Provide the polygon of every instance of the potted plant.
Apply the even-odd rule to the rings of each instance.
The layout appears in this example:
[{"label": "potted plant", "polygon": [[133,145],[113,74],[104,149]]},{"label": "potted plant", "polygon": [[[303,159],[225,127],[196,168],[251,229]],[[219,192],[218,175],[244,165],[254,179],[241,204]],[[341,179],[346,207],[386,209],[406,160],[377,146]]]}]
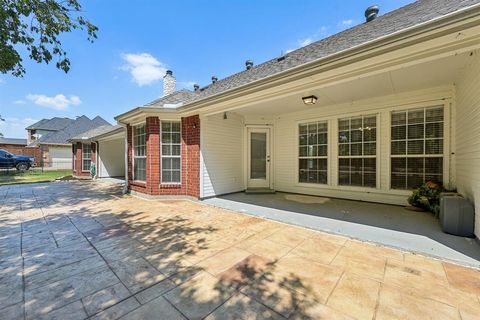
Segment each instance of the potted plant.
[{"label": "potted plant", "polygon": [[408,203],[415,208],[419,208],[423,210],[431,212],[437,216],[439,215],[440,209],[440,194],[445,191],[444,187],[432,181],[428,181],[412,192],[412,195],[408,199]]}]

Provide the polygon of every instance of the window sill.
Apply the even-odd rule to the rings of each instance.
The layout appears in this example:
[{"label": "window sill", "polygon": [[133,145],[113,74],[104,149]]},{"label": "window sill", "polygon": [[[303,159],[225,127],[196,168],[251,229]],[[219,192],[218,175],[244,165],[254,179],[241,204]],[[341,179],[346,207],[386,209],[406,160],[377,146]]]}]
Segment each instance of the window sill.
[{"label": "window sill", "polygon": [[182,185],[181,182],[179,183],[162,183],[161,182],[160,187],[169,188],[181,188]]},{"label": "window sill", "polygon": [[146,186],[146,181],[135,180],[131,180],[130,183],[130,185],[132,185],[144,187]]}]

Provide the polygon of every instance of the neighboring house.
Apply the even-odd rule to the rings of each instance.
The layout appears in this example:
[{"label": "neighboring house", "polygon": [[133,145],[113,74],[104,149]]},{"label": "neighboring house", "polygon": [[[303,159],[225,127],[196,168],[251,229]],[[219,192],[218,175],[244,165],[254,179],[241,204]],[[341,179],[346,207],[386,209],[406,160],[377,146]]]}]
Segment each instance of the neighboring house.
[{"label": "neighboring house", "polygon": [[75,121],[74,119],[66,118],[55,117],[50,119],[43,119],[25,128],[27,131],[27,143],[28,145],[35,141],[43,136],[59,131],[63,129]]},{"label": "neighboring house", "polygon": [[35,161],[35,165],[39,165],[41,158],[41,150],[38,148],[31,148],[27,147],[27,139],[10,138],[0,137],[0,148],[9,152],[16,155],[23,155],[31,157],[34,157]]},{"label": "neighboring house", "polygon": [[[68,169],[72,168],[72,145],[68,140],[81,133],[101,126],[110,124],[102,118],[98,116],[92,119],[85,116],[80,116],[75,119],[61,118],[46,119],[42,120],[37,123],[26,128],[29,133],[29,139],[34,139],[27,147],[41,147],[43,158],[42,166],[54,169]],[[58,128],[64,125],[60,130]],[[40,137],[38,132],[41,132]],[[53,123],[55,126],[50,125]]]},{"label": "neighboring house", "polygon": [[89,177],[91,163],[95,163],[95,177],[101,178],[112,177],[125,177],[125,128],[121,126],[104,125],[80,134],[68,140],[72,143],[73,163],[73,175],[77,177]]},{"label": "neighboring house", "polygon": [[27,144],[27,139],[12,138],[0,137],[0,149],[12,148],[25,147]]},{"label": "neighboring house", "polygon": [[174,78],[170,71],[164,78],[164,97],[144,106],[133,109],[116,117],[117,122],[127,127],[127,187],[131,192],[152,195],[178,195],[203,198],[255,188],[313,195],[396,204],[405,204],[411,190],[427,180],[434,180],[457,190],[475,203],[477,215],[475,233],[480,236],[480,95],[480,1],[422,0],[376,18],[375,10],[368,10],[369,21],[256,66],[248,60],[246,70],[223,79],[212,78],[212,83],[202,88],[195,86],[195,91],[175,91]]}]

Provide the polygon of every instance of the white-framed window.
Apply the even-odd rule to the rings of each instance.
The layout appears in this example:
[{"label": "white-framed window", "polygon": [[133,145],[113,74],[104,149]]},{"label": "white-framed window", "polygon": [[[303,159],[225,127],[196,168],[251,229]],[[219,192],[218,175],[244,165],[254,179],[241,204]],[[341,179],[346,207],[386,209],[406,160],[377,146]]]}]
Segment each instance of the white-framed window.
[{"label": "white-framed window", "polygon": [[133,176],[134,180],[141,181],[146,181],[146,124],[141,124],[133,127],[133,149],[134,153],[133,158],[134,165]]},{"label": "white-framed window", "polygon": [[377,169],[376,159],[377,149],[377,128],[376,121],[377,117],[374,113],[373,115],[368,115],[345,118],[338,119],[338,184],[345,186],[355,186],[375,188],[377,179],[376,175]]},{"label": "white-framed window", "polygon": [[299,124],[299,148],[298,152],[299,158],[299,164],[298,179],[300,183],[304,183],[327,184],[328,160],[328,121],[316,121],[318,122],[303,123]]},{"label": "white-framed window", "polygon": [[75,142],[72,146],[73,160],[73,171],[76,171],[77,170],[76,166],[77,160],[76,154],[77,150],[77,145]]},{"label": "white-framed window", "polygon": [[181,127],[179,121],[161,121],[161,183],[181,183]]},{"label": "white-framed window", "polygon": [[444,127],[444,111],[443,106],[437,106],[401,111],[395,111],[391,113],[391,189],[412,189],[416,188],[426,181],[433,181],[442,184],[443,180]]},{"label": "white-framed window", "polygon": [[82,146],[82,171],[88,171],[90,170],[91,160],[91,144],[89,143],[83,143]]}]

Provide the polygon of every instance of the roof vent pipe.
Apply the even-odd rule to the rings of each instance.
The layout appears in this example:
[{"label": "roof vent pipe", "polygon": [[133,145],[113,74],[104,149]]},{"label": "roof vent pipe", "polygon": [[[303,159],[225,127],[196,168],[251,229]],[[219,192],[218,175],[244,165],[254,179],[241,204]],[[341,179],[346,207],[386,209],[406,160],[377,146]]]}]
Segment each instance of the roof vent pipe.
[{"label": "roof vent pipe", "polygon": [[197,84],[195,84],[193,85],[194,91],[198,91],[200,88],[201,87]]},{"label": "roof vent pipe", "polygon": [[372,21],[377,18],[377,16],[379,12],[379,6],[377,5],[373,5],[369,7],[368,7],[365,12],[366,22],[368,22]]},{"label": "roof vent pipe", "polygon": [[250,70],[253,66],[254,64],[252,60],[248,60],[245,62],[246,68],[246,70]]},{"label": "roof vent pipe", "polygon": [[212,84],[216,83],[218,80],[219,79],[215,76],[212,76],[211,81],[212,79]]}]

